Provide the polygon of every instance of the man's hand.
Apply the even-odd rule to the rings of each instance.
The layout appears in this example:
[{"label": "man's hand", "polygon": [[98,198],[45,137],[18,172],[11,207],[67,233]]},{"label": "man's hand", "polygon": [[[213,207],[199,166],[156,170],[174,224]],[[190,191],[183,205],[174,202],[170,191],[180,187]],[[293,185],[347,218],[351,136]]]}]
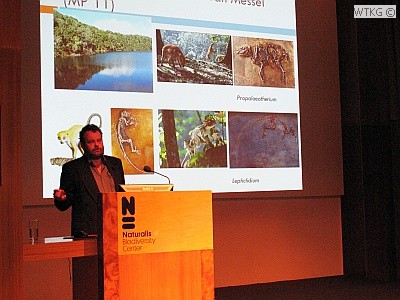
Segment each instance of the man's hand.
[{"label": "man's hand", "polygon": [[66,200],[66,196],[67,196],[64,190],[60,189],[55,189],[53,193],[53,196],[55,200],[60,201],[64,201]]}]

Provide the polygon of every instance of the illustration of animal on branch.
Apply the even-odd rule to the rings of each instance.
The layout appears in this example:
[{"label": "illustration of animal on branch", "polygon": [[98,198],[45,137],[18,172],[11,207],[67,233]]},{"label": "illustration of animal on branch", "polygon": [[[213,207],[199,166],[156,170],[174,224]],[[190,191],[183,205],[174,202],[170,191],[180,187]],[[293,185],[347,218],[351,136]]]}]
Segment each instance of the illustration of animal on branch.
[{"label": "illustration of animal on branch", "polygon": [[[220,146],[225,144],[220,134],[220,131],[216,127],[217,123],[214,116],[210,115],[207,115],[201,124],[197,126],[189,132],[189,138],[184,140],[184,147],[186,151],[185,155],[181,163],[181,168],[187,167],[191,157],[195,155],[197,151],[202,151],[204,152],[211,148]],[[201,149],[202,145],[204,147]]]},{"label": "illustration of animal on branch", "polygon": [[[57,133],[57,137],[60,143],[61,144],[65,144],[71,149],[72,153],[72,159],[76,159],[79,150],[83,155],[84,151],[79,140],[79,133],[82,129],[85,126],[76,124],[76,125],[71,126],[69,129],[61,131]],[[101,115],[97,113],[92,113],[88,118],[86,124],[90,124],[93,117],[97,117],[99,120],[99,128],[101,128],[102,124],[102,119]]]},{"label": "illustration of animal on branch", "polygon": [[211,42],[207,50],[206,56],[206,60],[211,61],[212,61],[212,58],[215,52],[216,52],[215,47],[213,42]]}]

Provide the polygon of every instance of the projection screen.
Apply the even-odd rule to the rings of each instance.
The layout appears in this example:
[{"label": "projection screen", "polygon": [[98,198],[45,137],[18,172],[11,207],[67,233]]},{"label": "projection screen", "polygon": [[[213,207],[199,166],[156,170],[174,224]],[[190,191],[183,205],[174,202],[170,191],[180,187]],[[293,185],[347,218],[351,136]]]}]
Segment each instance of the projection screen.
[{"label": "projection screen", "polygon": [[[302,190],[302,176],[295,1],[261,0],[206,0],[137,1],[97,0],[42,0],[40,5],[41,61],[43,197],[51,199],[53,189],[58,186],[62,164],[83,155],[77,134],[86,123],[96,124],[102,129],[105,153],[122,159],[127,183],[166,183],[167,179],[157,173],[168,176],[175,190],[210,190],[214,193],[257,191]],[[144,172],[144,166],[150,167],[155,173]]]}]

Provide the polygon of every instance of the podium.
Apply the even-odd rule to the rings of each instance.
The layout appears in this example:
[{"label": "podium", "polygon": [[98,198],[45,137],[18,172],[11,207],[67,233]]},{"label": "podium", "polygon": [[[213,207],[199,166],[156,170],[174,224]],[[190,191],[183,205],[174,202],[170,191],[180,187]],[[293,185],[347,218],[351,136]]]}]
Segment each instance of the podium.
[{"label": "podium", "polygon": [[100,230],[98,240],[98,254],[99,274],[98,278],[99,298],[110,299],[136,299],[140,300],[159,299],[186,299],[190,300],[201,299],[214,299],[214,269],[213,246],[212,199],[211,191],[178,191],[174,192],[158,192],[106,193],[102,195],[102,201],[100,211]]}]

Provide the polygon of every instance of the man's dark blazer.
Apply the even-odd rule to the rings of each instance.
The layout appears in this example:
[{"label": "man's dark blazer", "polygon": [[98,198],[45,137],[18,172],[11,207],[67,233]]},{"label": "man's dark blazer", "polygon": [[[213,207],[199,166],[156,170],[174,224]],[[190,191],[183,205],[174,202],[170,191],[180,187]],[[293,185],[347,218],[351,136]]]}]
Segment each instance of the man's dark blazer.
[{"label": "man's dark blazer", "polygon": [[[98,234],[97,226],[98,202],[100,199],[100,191],[90,168],[90,164],[87,157],[83,156],[79,158],[66,163],[62,166],[62,172],[60,180],[60,188],[66,192],[67,196],[65,201],[54,200],[54,204],[60,211],[65,211],[72,205],[71,234],[73,234],[78,230],[82,230],[89,234]],[[124,174],[121,159],[114,157],[104,155],[104,162],[109,172],[114,180],[116,191],[122,191],[119,185],[125,183]]]}]

